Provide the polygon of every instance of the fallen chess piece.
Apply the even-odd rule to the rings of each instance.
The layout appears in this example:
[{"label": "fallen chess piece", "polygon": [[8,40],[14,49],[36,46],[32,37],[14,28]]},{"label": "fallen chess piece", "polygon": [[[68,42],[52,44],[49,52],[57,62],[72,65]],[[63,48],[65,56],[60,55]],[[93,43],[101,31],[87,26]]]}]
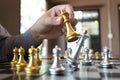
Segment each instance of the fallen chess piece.
[{"label": "fallen chess piece", "polygon": [[65,69],[59,62],[59,56],[61,49],[57,47],[59,46],[55,46],[54,50],[53,48],[53,53],[54,59],[53,63],[49,70],[49,73],[51,74],[60,75],[58,74],[63,75],[65,73]]},{"label": "fallen chess piece", "polygon": [[100,67],[107,68],[112,68],[113,66],[109,60],[109,55],[110,51],[106,46],[103,50],[102,55],[103,53],[104,58],[100,65]]},{"label": "fallen chess piece", "polygon": [[89,37],[85,34],[87,34],[87,30],[85,30],[82,35],[81,34],[76,44],[76,47],[74,51],[73,50],[71,54],[70,52],[70,54],[66,59],[67,62],[70,67],[73,68],[74,72],[75,71],[79,70],[78,66],[79,64],[79,55],[82,48],[84,44],[84,41],[87,40],[85,39]]}]

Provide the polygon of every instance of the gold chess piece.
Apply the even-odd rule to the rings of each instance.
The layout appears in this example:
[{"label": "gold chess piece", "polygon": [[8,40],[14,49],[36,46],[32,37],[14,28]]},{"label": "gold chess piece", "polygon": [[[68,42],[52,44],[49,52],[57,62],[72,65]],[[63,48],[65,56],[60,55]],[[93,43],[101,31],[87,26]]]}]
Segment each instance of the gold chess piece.
[{"label": "gold chess piece", "polygon": [[34,56],[35,58],[35,52],[36,52],[34,47],[32,45],[30,49],[29,47],[29,55],[30,57],[29,62],[26,68],[25,67],[26,73],[35,73],[39,72],[39,68],[40,69],[36,62]]},{"label": "gold chess piece", "polygon": [[17,64],[16,65],[18,71],[24,70],[24,68],[25,68],[27,64],[24,58],[25,49],[24,51],[23,47],[21,47],[18,49],[19,55],[19,59]]},{"label": "gold chess piece", "polygon": [[39,54],[40,52],[39,48],[36,48],[36,61],[38,65],[41,65],[42,60],[41,62]]},{"label": "gold chess piece", "polygon": [[15,47],[13,50],[13,54],[14,54],[13,58],[11,62],[11,64],[16,65],[18,62],[18,49]]},{"label": "gold chess piece", "polygon": [[84,59],[85,55],[83,52],[80,52],[80,59]]},{"label": "gold chess piece", "polygon": [[101,56],[100,52],[96,51],[95,54],[95,59],[101,59]]},{"label": "gold chess piece", "polygon": [[62,18],[63,17],[66,28],[67,33],[66,34],[66,39],[68,42],[72,42],[78,39],[78,35],[74,30],[72,27],[72,26],[69,19],[69,14],[67,12],[63,11],[61,13]]}]

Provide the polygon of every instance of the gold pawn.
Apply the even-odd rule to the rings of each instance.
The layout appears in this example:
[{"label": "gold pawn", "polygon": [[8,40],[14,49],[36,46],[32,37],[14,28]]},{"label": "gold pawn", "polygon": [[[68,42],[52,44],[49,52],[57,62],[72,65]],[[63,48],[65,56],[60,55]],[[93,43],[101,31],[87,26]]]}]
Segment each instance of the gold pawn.
[{"label": "gold pawn", "polygon": [[24,58],[25,49],[24,51],[23,47],[20,47],[18,50],[19,54],[19,58],[20,57],[17,64],[16,65],[18,71],[24,70],[24,68],[25,68],[27,64]]},{"label": "gold pawn", "polygon": [[41,62],[39,54],[40,52],[39,48],[36,48],[36,61],[38,65],[41,65]]},{"label": "gold pawn", "polygon": [[29,63],[25,69],[26,71],[26,73],[34,73],[39,72],[39,67],[36,62],[34,56],[35,56],[35,52],[36,52],[34,47],[32,45],[30,49],[29,47],[29,57],[30,55]]},{"label": "gold pawn", "polygon": [[13,50],[13,54],[14,54],[13,58],[11,62],[11,64],[16,65],[18,62],[18,49],[15,47]]},{"label": "gold pawn", "polygon": [[83,52],[80,52],[80,59],[84,59],[85,55]]},{"label": "gold pawn", "polygon": [[72,42],[76,40],[77,40],[79,35],[76,33],[72,27],[72,26],[69,19],[69,14],[67,12],[63,11],[61,13],[62,18],[63,17],[66,28],[67,33],[66,34],[66,39],[68,42]]},{"label": "gold pawn", "polygon": [[100,52],[96,51],[95,54],[95,58],[97,59],[101,59],[101,55]]}]

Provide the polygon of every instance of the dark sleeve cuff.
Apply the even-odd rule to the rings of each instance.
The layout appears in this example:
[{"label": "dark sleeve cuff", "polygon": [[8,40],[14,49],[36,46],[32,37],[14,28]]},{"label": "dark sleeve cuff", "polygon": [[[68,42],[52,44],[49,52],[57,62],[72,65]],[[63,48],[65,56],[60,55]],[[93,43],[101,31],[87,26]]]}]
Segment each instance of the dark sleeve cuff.
[{"label": "dark sleeve cuff", "polygon": [[22,41],[24,42],[21,42],[24,48],[26,49],[30,48],[30,46],[38,47],[37,46],[41,44],[39,43],[37,43],[33,38],[30,32],[30,30],[27,30],[26,32],[22,34]]}]

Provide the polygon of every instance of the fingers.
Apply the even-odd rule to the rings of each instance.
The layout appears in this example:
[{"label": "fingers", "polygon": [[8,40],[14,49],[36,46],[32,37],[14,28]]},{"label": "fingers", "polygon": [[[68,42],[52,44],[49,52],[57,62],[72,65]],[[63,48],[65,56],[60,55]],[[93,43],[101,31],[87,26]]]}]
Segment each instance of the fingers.
[{"label": "fingers", "polygon": [[74,17],[74,11],[71,5],[67,4],[69,5],[62,6],[64,7],[60,10],[62,11],[63,10],[69,13],[69,17],[70,19]]},{"label": "fingers", "polygon": [[63,5],[59,5],[52,8],[51,11],[55,13],[51,15],[58,16],[59,16],[63,10],[64,11],[65,11],[69,13],[69,18],[73,18],[74,16],[74,11],[71,5],[67,4]]},{"label": "fingers", "polygon": [[61,25],[63,22],[63,18],[58,16],[56,17],[48,17],[46,21],[45,21],[48,26],[51,26],[49,25],[54,26]]}]

